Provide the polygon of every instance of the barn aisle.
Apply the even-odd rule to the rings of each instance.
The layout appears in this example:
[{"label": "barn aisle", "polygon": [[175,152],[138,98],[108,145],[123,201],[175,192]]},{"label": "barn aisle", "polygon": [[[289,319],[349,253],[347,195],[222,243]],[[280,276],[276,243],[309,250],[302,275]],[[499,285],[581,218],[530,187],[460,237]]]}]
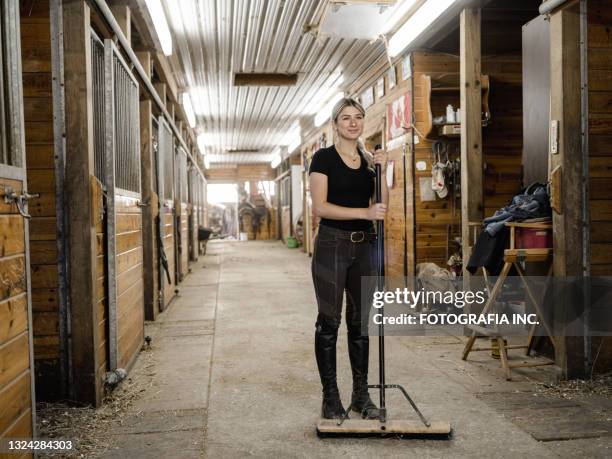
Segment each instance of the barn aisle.
[{"label": "barn aisle", "polygon": [[[451,420],[455,434],[450,441],[378,439],[318,439],[314,429],[320,407],[320,389],[312,345],[315,313],[314,294],[310,277],[310,258],[275,241],[227,242],[210,242],[207,255],[197,263],[168,310],[156,322],[147,323],[147,333],[152,339],[151,353],[143,352],[132,373],[132,379],[143,378],[146,389],[114,426],[111,447],[103,456],[140,458],[157,457],[189,458],[202,457],[449,457],[490,457],[491,453],[501,457],[557,457],[582,452],[611,451],[611,437],[581,439],[578,426],[583,418],[593,430],[593,407],[536,394],[536,378],[547,379],[541,370],[517,373],[514,381],[506,383],[500,375],[497,363],[486,356],[466,363],[458,358],[463,341],[456,337],[388,337],[388,381],[405,384],[429,418]],[[339,385],[346,405],[350,396],[350,374],[343,323],[338,344]],[[398,394],[388,394],[390,417],[415,417]],[[563,438],[562,422],[569,412],[573,417],[575,439]],[[371,349],[371,383],[377,378],[375,339]]]},{"label": "barn aisle", "polygon": [[[478,457],[486,451],[496,451],[497,455],[511,457],[535,452],[538,457],[555,456],[547,448],[471,394],[488,390],[503,391],[506,384],[489,387],[491,381],[500,381],[495,371],[478,384],[457,357],[462,344],[457,338],[389,338],[388,378],[408,385],[424,411],[433,418],[450,419],[455,427],[455,437],[450,442],[382,439],[321,440],[316,437],[314,427],[320,408],[320,387],[313,351],[313,339],[316,305],[310,274],[310,259],[298,250],[288,250],[280,242],[265,242],[212,244],[213,252],[221,256],[211,376],[204,447],[207,457],[337,457],[341,456],[356,457],[392,456],[437,457],[451,453],[455,457]],[[339,385],[346,405],[350,396],[350,371],[343,323],[338,346]],[[389,396],[390,416],[413,417],[406,404],[396,393]],[[375,343],[371,351],[371,383],[377,376]],[[515,382],[512,391],[522,385]]]}]

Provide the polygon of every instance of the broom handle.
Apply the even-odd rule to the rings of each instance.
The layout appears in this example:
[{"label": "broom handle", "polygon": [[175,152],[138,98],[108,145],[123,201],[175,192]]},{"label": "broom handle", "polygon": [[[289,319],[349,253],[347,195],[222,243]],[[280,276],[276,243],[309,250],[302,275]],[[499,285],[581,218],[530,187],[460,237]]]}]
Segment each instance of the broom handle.
[{"label": "broom handle", "polygon": [[[385,379],[385,351],[384,328],[384,320],[382,320],[378,326],[379,330],[379,371],[380,393],[380,417],[381,422],[386,422]],[[384,220],[376,220],[377,238],[377,287],[380,292],[384,289],[385,262],[384,257]],[[376,175],[376,182],[375,197],[376,203],[382,203],[382,176],[380,163],[375,165]],[[384,304],[379,311],[384,319]]]}]

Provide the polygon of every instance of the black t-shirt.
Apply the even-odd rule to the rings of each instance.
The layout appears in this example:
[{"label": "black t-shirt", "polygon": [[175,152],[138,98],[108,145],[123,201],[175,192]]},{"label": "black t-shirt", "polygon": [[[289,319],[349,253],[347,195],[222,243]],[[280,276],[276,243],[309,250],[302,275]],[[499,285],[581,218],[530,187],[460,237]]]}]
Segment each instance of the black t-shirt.
[{"label": "black t-shirt", "polygon": [[[333,145],[319,150],[313,155],[308,173],[317,172],[327,175],[328,183],[327,202],[344,207],[357,208],[367,208],[370,204],[370,199],[374,192],[375,180],[375,173],[367,167],[367,161],[361,156],[361,166],[357,169],[352,169],[346,165]],[[321,218],[320,224],[349,231],[359,231],[370,230],[374,227],[372,221],[363,219],[343,220],[337,220],[325,218]]]}]

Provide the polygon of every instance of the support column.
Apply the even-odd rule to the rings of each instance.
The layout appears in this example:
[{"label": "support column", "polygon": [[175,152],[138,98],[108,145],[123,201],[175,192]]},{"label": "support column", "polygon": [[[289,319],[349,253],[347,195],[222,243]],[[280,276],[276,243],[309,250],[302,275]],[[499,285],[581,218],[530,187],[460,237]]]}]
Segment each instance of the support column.
[{"label": "support column", "polygon": [[481,14],[480,9],[465,9],[461,12],[460,21],[460,100],[462,113],[461,134],[461,201],[463,273],[466,279],[469,274],[465,268],[469,259],[471,238],[469,222],[477,222],[483,220],[483,175],[482,130],[481,57]]},{"label": "support column", "polygon": [[136,52],[136,55],[148,78],[151,79],[152,71],[152,65],[150,52],[146,51],[142,51],[140,52]]},{"label": "support column", "polygon": [[102,379],[97,373],[99,365],[98,352],[99,337],[98,332],[96,265],[96,230],[93,216],[96,212],[93,194],[94,161],[90,29],[90,9],[85,0],[70,0],[63,3],[66,149],[66,191],[69,228],[69,292],[71,319],[73,395],[78,402],[100,406],[103,394]]},{"label": "support column", "polygon": [[152,104],[150,100],[142,100],[140,104],[140,134],[141,156],[141,190],[142,202],[146,204],[142,209],[143,266],[144,280],[144,303],[146,320],[155,320],[159,311],[157,300],[158,287],[155,277],[154,255],[155,245],[155,217],[158,211],[158,200],[153,191],[153,172],[152,123]]},{"label": "support column", "polygon": [[118,24],[126,38],[128,42],[131,46],[131,11],[128,5],[114,5],[110,7],[110,8]]},{"label": "support column", "polygon": [[[551,171],[557,170],[554,175],[561,178],[555,181],[553,188],[560,199],[560,212],[553,211],[553,241],[554,251],[553,268],[555,277],[575,276],[582,277],[583,238],[582,211],[584,197],[582,191],[583,172],[582,167],[583,160],[581,148],[580,47],[580,19],[578,4],[555,12],[550,16],[551,72],[551,122],[558,122],[558,153],[550,153]],[[556,362],[564,379],[582,376],[584,372],[584,342],[582,337],[559,336],[554,338],[556,343]],[[565,317],[565,311],[574,306],[570,304],[556,304],[555,317]]]}]

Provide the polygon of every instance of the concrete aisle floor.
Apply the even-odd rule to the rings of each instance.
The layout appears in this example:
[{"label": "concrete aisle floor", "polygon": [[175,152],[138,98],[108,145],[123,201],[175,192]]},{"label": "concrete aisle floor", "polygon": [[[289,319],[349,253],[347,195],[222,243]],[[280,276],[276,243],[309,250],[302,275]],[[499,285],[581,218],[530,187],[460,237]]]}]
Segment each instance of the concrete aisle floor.
[{"label": "concrete aisle floor", "polygon": [[[481,394],[515,393],[532,390],[535,372],[506,383],[494,363],[484,355],[481,362],[462,362],[459,357],[463,341],[456,337],[388,338],[387,382],[404,384],[430,419],[450,420],[455,433],[450,441],[379,439],[318,439],[314,428],[320,409],[320,385],[313,353],[313,340],[316,306],[310,273],[310,258],[298,250],[289,250],[279,242],[214,242],[208,245],[208,254],[193,265],[193,271],[180,288],[180,295],[158,321],[147,325],[147,332],[153,339],[153,358],[140,357],[131,377],[151,375],[151,384],[131,409],[131,413],[115,431],[115,448],[104,457],[159,458],[200,457],[221,458],[248,457],[509,457],[568,457],[578,453],[591,457],[610,450],[610,439],[540,442],[513,423],[507,415],[483,401]],[[351,386],[350,369],[343,323],[338,346],[339,383],[345,405],[349,402]],[[416,418],[401,395],[390,393],[388,402],[391,418]],[[376,339],[371,339],[371,383],[377,379]]]}]

